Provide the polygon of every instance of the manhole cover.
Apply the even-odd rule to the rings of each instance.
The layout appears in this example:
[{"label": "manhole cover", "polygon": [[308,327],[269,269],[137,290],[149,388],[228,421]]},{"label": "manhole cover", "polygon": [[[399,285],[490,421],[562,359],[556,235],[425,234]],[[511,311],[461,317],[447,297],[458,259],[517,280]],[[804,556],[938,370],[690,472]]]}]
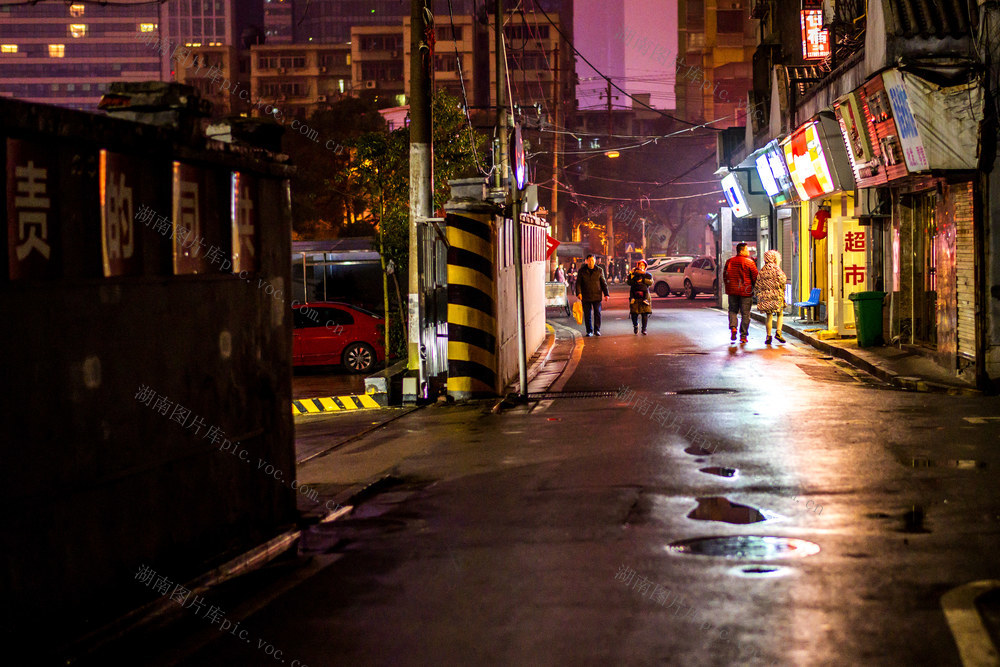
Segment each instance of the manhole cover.
[{"label": "manhole cover", "polygon": [[740,390],[723,388],[693,388],[664,392],[664,395],[702,395],[725,394],[736,394]]},{"label": "manhole cover", "polygon": [[617,396],[619,392],[613,391],[606,391],[600,390],[598,391],[580,391],[558,392],[532,392],[527,395],[528,400],[543,400],[565,398],[605,398]]},{"label": "manhole cover", "polygon": [[737,475],[737,469],[717,466],[700,468],[700,472],[719,476],[721,477],[732,478]]},{"label": "manhole cover", "polygon": [[708,556],[757,560],[767,560],[781,558],[803,557],[813,555],[820,551],[819,545],[801,539],[772,536],[713,536],[677,541],[666,546],[667,551],[675,554]]}]

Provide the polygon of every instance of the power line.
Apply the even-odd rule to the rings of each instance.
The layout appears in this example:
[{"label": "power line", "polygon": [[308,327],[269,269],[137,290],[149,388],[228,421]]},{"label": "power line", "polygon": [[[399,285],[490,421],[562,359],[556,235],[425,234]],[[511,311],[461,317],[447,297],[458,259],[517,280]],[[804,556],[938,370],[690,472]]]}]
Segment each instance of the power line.
[{"label": "power line", "polygon": [[572,42],[551,18],[537,0],[535,0],[535,5],[538,9],[577,55],[589,66],[596,72],[604,77],[608,84],[633,101],[662,116],[687,125],[697,125],[697,124],[675,116],[666,113],[653,107],[629,94],[623,89],[612,81],[610,77],[603,75],[575,46]]}]

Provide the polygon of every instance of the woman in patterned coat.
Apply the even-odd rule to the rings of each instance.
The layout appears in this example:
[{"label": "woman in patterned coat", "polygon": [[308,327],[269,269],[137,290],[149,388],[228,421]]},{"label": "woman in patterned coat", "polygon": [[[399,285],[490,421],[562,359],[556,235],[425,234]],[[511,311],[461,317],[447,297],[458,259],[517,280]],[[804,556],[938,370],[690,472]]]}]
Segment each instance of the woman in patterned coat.
[{"label": "woman in patterned coat", "polygon": [[773,315],[777,314],[777,321],[774,336],[781,344],[786,342],[781,333],[785,303],[784,298],[787,279],[780,267],[780,254],[775,250],[768,250],[764,255],[764,266],[760,270],[756,284],[757,298],[757,305],[760,312],[766,314],[766,335],[765,344],[771,344],[772,340],[771,331]]}]

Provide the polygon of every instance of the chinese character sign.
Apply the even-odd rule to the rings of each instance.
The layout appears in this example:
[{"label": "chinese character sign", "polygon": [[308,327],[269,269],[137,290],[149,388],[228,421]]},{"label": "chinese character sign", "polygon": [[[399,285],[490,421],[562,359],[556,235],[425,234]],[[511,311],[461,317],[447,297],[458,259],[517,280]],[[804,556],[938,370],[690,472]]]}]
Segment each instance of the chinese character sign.
[{"label": "chinese character sign", "polygon": [[138,273],[139,264],[137,260],[135,230],[135,188],[138,170],[138,166],[126,156],[101,149],[99,163],[99,176],[102,240],[104,275],[108,277],[112,276],[133,275]]},{"label": "chinese character sign", "polygon": [[56,175],[55,162],[52,156],[53,151],[42,146],[24,141],[8,139],[6,168],[7,178],[7,205],[9,274],[11,279],[39,278],[54,277],[59,269],[53,254],[57,229],[52,203],[52,183]]},{"label": "chinese character sign", "polygon": [[922,140],[919,134],[916,121],[909,103],[907,92],[902,74],[895,70],[887,70],[881,75],[892,109],[898,134],[898,141],[902,145],[903,153],[907,168],[911,173],[929,170],[929,163]]},{"label": "chinese character sign", "polygon": [[173,227],[173,261],[175,274],[190,274],[202,272],[210,268],[202,251],[205,247],[204,231],[206,219],[206,194],[205,179],[200,169],[174,161],[173,168],[173,203],[172,207]]},{"label": "chinese character sign", "polygon": [[849,289],[859,287],[863,290],[866,284],[867,271],[866,262],[867,239],[865,230],[848,230],[844,232],[843,246],[844,250],[843,263],[844,285],[848,287],[847,292],[859,291],[856,289]]},{"label": "chinese character sign", "polygon": [[829,32],[823,28],[823,9],[818,9],[801,10],[801,19],[803,54],[803,59],[820,59],[828,57],[830,52]]}]

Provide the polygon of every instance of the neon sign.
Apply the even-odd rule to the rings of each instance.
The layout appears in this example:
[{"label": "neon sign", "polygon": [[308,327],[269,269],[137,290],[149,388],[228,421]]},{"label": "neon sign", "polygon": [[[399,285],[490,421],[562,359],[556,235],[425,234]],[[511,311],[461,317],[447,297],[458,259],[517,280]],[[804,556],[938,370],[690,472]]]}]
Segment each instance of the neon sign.
[{"label": "neon sign", "polygon": [[822,59],[827,57],[831,54],[828,30],[823,29],[823,9],[806,9],[801,11],[801,23],[803,54],[803,59]]}]

